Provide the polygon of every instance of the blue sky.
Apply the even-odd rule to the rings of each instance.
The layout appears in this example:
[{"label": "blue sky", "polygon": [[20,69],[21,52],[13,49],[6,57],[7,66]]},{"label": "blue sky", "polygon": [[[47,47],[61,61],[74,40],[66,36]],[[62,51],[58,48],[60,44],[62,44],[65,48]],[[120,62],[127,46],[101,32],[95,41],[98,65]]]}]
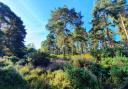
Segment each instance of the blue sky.
[{"label": "blue sky", "polygon": [[9,6],[13,12],[14,12],[23,20],[24,24],[26,27],[27,31],[27,35],[25,40],[25,44],[34,43],[34,44],[36,48],[40,48],[41,41],[45,40],[48,33],[49,32],[45,29],[45,25],[47,24],[49,17],[50,19],[51,11],[58,7],[61,7],[65,5],[69,8],[76,8],[74,9],[78,12],[81,12],[84,17],[83,19],[84,23],[84,25],[88,31],[91,27],[92,26],[88,23],[91,21],[91,11],[93,7],[93,0],[0,0],[2,2]]}]

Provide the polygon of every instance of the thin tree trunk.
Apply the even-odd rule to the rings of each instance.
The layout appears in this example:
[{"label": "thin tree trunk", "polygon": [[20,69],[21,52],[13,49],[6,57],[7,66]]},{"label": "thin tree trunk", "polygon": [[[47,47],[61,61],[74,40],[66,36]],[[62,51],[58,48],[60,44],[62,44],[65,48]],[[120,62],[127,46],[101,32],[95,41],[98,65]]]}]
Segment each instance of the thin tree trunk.
[{"label": "thin tree trunk", "polygon": [[81,54],[83,54],[84,53],[83,48],[83,44],[81,42]]},{"label": "thin tree trunk", "polygon": [[121,20],[121,23],[126,35],[127,41],[128,39],[128,35],[124,22],[122,17],[120,13],[119,16]]}]

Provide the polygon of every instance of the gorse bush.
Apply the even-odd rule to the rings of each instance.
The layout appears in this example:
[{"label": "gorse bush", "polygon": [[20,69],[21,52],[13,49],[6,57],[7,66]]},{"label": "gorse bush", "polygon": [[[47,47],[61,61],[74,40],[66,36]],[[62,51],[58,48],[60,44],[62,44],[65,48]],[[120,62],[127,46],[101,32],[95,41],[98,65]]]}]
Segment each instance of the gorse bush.
[{"label": "gorse bush", "polygon": [[69,80],[67,75],[66,72],[65,72],[62,70],[56,70],[58,71],[51,72],[49,71],[47,75],[48,80],[50,85],[51,85],[51,89],[73,89],[72,84],[71,86],[71,81]]},{"label": "gorse bush", "polygon": [[41,68],[36,68],[34,69],[27,66],[20,68],[19,71],[25,81],[27,81],[27,85],[28,85],[30,89],[72,89],[72,87],[70,83],[70,80],[68,78],[66,73],[62,70],[58,70],[53,72],[49,71],[46,71]]},{"label": "gorse bush", "polygon": [[19,71],[25,81],[27,81],[27,85],[29,86],[29,89],[49,89],[49,85],[47,80],[45,79],[47,79],[46,76],[46,71],[41,68],[36,68],[34,69],[28,66],[25,66],[21,68],[20,67]]},{"label": "gorse bush", "polygon": [[[85,18],[83,18],[82,12],[78,12],[74,9],[78,9],[77,7],[82,7],[82,3],[80,2],[76,8],[69,8],[66,6],[55,8],[53,11],[52,9],[50,17],[48,20],[45,27],[48,32],[46,39],[41,42],[41,47],[37,50],[32,42],[25,46],[25,42],[24,41],[26,34],[26,28],[33,28],[36,30],[35,26],[30,25],[40,25],[39,23],[35,24],[35,22],[30,21],[41,21],[38,19],[32,18],[36,20],[27,21],[27,18],[23,19],[28,22],[28,26],[25,27],[23,22],[20,17],[15,14],[8,6],[3,3],[6,0],[1,0],[0,1],[0,89],[128,89],[128,36],[127,38],[128,32],[128,5],[127,0],[90,0],[90,2],[94,1],[94,4],[92,12],[91,21],[85,21],[87,22],[91,22],[91,26],[90,30],[83,27],[88,23],[84,23]],[[44,0],[44,3],[51,7],[56,7],[57,3],[53,0],[46,1]],[[26,17],[27,13],[26,9],[21,7],[25,12],[22,17]],[[31,0],[32,1],[27,3],[29,9],[32,3],[33,5],[33,1]],[[49,7],[46,7],[43,17],[48,11]],[[48,1],[52,1],[53,6],[47,4]],[[31,33],[26,38],[30,38],[33,32],[27,31]],[[70,0],[72,4],[79,0]],[[37,4],[42,5],[39,3],[42,0],[37,0]],[[62,0],[60,0],[61,5],[63,4]],[[9,5],[11,5],[9,1],[7,1]],[[35,9],[31,12],[35,13]],[[35,14],[41,16],[41,11],[40,14]],[[31,42],[32,39],[29,39],[29,42]],[[16,1],[12,0],[12,3]],[[18,7],[15,5],[12,7]],[[38,8],[40,12],[41,8]],[[37,27],[38,30],[41,27]],[[41,18],[36,16],[34,17]],[[42,20],[46,20],[46,18]],[[19,2],[20,7],[21,6]]]},{"label": "gorse bush", "polygon": [[100,64],[105,68],[109,68],[109,71],[110,77],[108,78],[108,82],[114,87],[116,87],[121,86],[119,85],[127,81],[128,79],[128,58],[123,56],[117,56],[113,58],[112,57],[104,58],[102,60]]},{"label": "gorse bush", "polygon": [[22,77],[20,75],[13,66],[11,62],[7,61],[3,61],[5,62],[0,62],[0,89],[26,89],[27,88],[26,81],[22,79]]},{"label": "gorse bush", "polygon": [[73,66],[81,68],[86,68],[92,72],[94,74],[99,77],[102,76],[107,76],[105,77],[110,76],[109,73],[109,69],[108,68],[104,68],[100,65],[94,62],[89,61],[85,60],[71,60],[70,62]]},{"label": "gorse bush", "polygon": [[89,69],[83,68],[74,67],[71,65],[66,65],[65,69],[68,75],[68,77],[70,80],[73,87],[73,89],[101,89],[100,84],[99,86],[97,78],[93,73],[92,75],[91,71],[87,70]]},{"label": "gorse bush", "polygon": [[70,62],[66,62],[63,66],[64,69],[50,70],[43,69],[43,67],[41,66],[33,66],[31,63],[23,65],[19,65],[19,63],[18,62],[14,63],[12,61],[8,60],[4,60],[0,62],[0,89],[114,89],[112,88],[118,89],[119,87],[123,87],[120,89],[122,89],[128,85],[127,80],[128,82],[128,58],[123,56],[115,56],[117,57],[112,57],[102,58],[97,64],[96,61],[82,60],[84,59],[74,60],[70,60]]}]

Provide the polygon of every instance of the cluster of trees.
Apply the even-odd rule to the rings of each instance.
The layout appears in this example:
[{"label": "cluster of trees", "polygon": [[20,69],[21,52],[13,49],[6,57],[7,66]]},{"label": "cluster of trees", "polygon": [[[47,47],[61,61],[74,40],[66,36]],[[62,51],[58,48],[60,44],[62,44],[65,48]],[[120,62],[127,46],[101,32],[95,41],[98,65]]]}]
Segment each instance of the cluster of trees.
[{"label": "cluster of trees", "polygon": [[[46,27],[49,32],[46,40],[42,42],[40,50],[36,50],[33,44],[29,44],[25,47],[23,42],[26,34],[25,28],[21,19],[17,16],[10,10],[8,6],[7,6],[0,2],[0,57],[4,56],[3,58],[8,60],[0,60],[0,89],[128,89],[128,57],[120,55],[114,55],[114,52],[118,52],[123,53],[128,56],[128,21],[127,17],[128,13],[127,14],[128,7],[125,0],[95,0],[95,3],[93,11],[93,17],[91,22],[92,28],[88,31],[83,27],[83,23],[82,18],[83,17],[80,12],[78,13],[73,9],[69,9],[66,7],[59,8],[52,11],[52,15],[47,24]],[[69,56],[70,60],[65,60],[65,58],[61,59],[60,55],[53,55],[55,54],[64,54],[64,57]],[[84,58],[86,51],[92,58]],[[120,39],[119,41],[116,41],[116,35],[118,35]],[[81,55],[71,55],[73,54],[83,54]],[[102,57],[101,54],[105,54]]]},{"label": "cluster of trees", "polygon": [[[120,46],[123,45],[122,43],[125,43],[125,46],[126,46],[128,39],[127,25],[128,25],[127,17],[128,13],[128,6],[126,4],[126,0],[95,0],[95,4],[93,12],[92,29],[90,30],[92,35],[93,35],[92,40],[93,40],[94,48],[98,47],[98,42],[101,42],[102,46],[100,47],[107,47],[105,46],[114,47],[116,44],[114,37],[117,35],[119,35],[120,40],[119,44]],[[114,30],[115,28],[115,32]]]},{"label": "cluster of trees", "polygon": [[83,53],[85,48],[86,43],[82,43],[86,40],[86,31],[82,26],[83,23],[81,13],[78,13],[74,10],[76,9],[69,9],[66,7],[62,7],[64,8],[59,8],[54,11],[52,11],[52,17],[49,21],[46,27],[50,32],[47,37],[47,40],[43,41],[42,44],[42,49],[40,50],[45,51],[52,53],[61,54],[63,54],[61,53],[66,54]]},{"label": "cluster of trees", "polygon": [[[49,20],[47,25],[46,26],[47,30],[49,30],[49,33],[46,40],[42,42],[42,45],[41,50],[46,52],[46,51],[53,54],[79,54],[86,53],[87,51],[99,49],[110,48],[118,47],[121,48],[126,48],[128,45],[128,34],[127,30],[128,24],[127,18],[128,12],[128,7],[126,3],[126,0],[95,0],[95,4],[92,12],[93,18],[91,22],[92,26],[92,28],[88,31],[83,27],[83,23],[82,18],[83,17],[80,12],[78,13],[74,10],[76,9],[69,9],[66,7],[65,6],[61,8],[56,9],[53,11],[52,12],[51,18]],[[117,36],[118,36],[119,41],[115,41],[117,40]]]},{"label": "cluster of trees", "polygon": [[[127,48],[128,44],[128,31],[127,33],[128,23],[127,19],[128,11],[128,7],[126,3],[126,0],[95,0],[95,2],[94,7],[92,12],[93,18],[91,22],[92,26],[92,28],[88,31],[84,28],[82,19],[83,17],[80,12],[76,12],[74,8],[73,9],[69,9],[65,6],[60,8],[55,9],[52,13],[47,25],[46,24],[46,28],[49,32],[49,33],[46,40],[42,42],[41,47],[41,51],[46,52],[53,54],[82,54],[87,52],[91,50],[119,47],[125,49]],[[7,56],[14,55],[19,57],[23,57],[24,54],[26,49],[23,42],[26,34],[26,31],[22,21],[18,16],[10,10],[10,8],[2,3],[0,3],[0,56],[9,55]],[[121,40],[117,41],[116,40],[116,36],[120,36],[118,38]]]},{"label": "cluster of trees", "polygon": [[42,42],[42,46],[41,50],[44,51],[51,52],[49,53],[57,54],[61,53],[66,54],[83,53],[85,50],[86,44],[85,42],[87,38],[86,37],[87,34],[85,29],[82,26],[83,23],[81,13],[78,13],[74,10],[76,9],[69,9],[66,7],[61,8],[55,9],[55,11],[52,11],[52,16],[50,20],[49,18],[48,24],[46,26],[47,30],[51,31],[50,32],[47,37],[47,40],[46,40]]},{"label": "cluster of trees", "polygon": [[26,31],[22,21],[20,18],[21,17],[16,16],[16,14],[11,11],[9,7],[2,3],[0,3],[0,56],[8,55],[9,56],[14,55],[18,57],[23,57],[24,53],[25,53],[24,51],[25,49],[24,40],[26,33]]}]

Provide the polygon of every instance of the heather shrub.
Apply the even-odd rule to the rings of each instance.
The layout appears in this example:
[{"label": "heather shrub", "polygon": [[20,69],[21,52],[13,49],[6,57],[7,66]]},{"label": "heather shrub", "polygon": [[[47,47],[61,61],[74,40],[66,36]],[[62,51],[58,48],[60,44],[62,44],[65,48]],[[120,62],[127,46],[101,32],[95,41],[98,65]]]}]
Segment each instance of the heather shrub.
[{"label": "heather shrub", "polygon": [[120,86],[120,84],[125,83],[128,79],[128,58],[123,56],[117,56],[115,57],[111,58],[113,57],[104,58],[102,59],[100,64],[105,68],[109,68],[110,78],[109,76],[108,81],[111,86],[116,88]]},{"label": "heather shrub", "polygon": [[45,53],[37,52],[35,53],[31,56],[29,57],[33,60],[31,61],[34,66],[39,66],[46,67],[50,62],[49,55]]},{"label": "heather shrub", "polygon": [[19,71],[25,81],[27,81],[27,85],[29,86],[29,89],[49,89],[49,85],[46,77],[46,71],[41,68],[35,68],[35,69],[28,66],[25,66],[21,68],[20,69]]},{"label": "heather shrub", "polygon": [[98,83],[97,77],[90,71],[88,69],[84,68],[75,67],[71,65],[67,65],[65,68],[67,75],[68,73],[68,78],[69,78],[73,87],[73,89],[102,89]]},{"label": "heather shrub", "polygon": [[2,61],[4,62],[0,62],[0,89],[26,89],[27,87],[25,79],[24,81],[21,75],[17,72],[13,65],[10,61]]}]

